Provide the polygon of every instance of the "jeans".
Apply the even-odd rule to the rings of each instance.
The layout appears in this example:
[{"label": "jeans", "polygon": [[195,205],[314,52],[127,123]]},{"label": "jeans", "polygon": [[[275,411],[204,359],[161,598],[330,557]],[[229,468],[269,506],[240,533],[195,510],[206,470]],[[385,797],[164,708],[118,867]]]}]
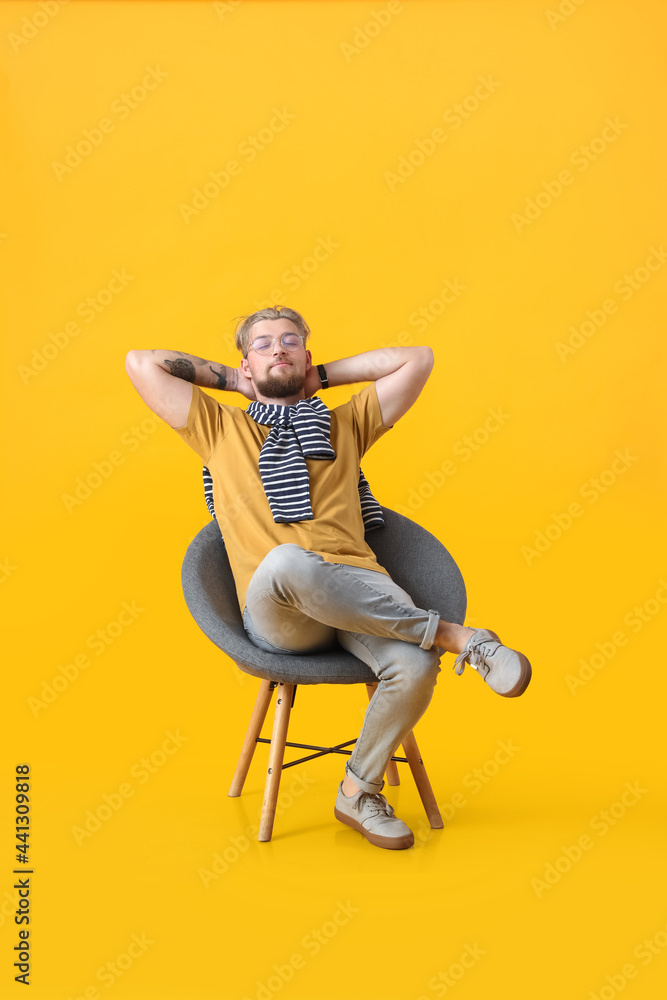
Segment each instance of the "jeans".
[{"label": "jeans", "polygon": [[260,648],[277,653],[309,653],[333,649],[337,643],[369,665],[379,682],[366,711],[363,726],[344,771],[357,786],[368,792],[380,792],[384,785],[383,777],[391,757],[429,705],[440,669],[439,663],[443,650],[433,645],[439,620],[438,611],[418,609],[408,594],[383,572],[325,561],[320,555],[291,543],[275,546],[260,563],[249,584],[242,621],[250,640]]}]

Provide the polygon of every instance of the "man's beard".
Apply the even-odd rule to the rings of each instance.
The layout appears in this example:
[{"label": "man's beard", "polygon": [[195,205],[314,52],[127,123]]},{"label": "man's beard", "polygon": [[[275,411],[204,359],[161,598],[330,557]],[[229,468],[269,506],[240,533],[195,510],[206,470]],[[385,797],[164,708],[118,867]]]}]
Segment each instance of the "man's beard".
[{"label": "man's beard", "polygon": [[255,378],[255,383],[257,391],[263,396],[270,398],[285,398],[294,395],[300,391],[305,384],[305,373],[303,374],[294,370],[284,377],[279,375],[273,374],[271,368],[262,380]]}]

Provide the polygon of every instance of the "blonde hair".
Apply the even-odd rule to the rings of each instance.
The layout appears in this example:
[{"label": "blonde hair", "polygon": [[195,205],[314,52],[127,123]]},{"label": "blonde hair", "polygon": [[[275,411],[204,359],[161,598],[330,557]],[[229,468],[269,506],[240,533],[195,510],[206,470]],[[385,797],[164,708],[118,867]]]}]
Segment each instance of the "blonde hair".
[{"label": "blonde hair", "polygon": [[288,307],[280,306],[272,306],[255,312],[246,316],[235,317],[240,320],[235,331],[235,346],[242,354],[247,359],[253,324],[263,320],[274,320],[284,318],[289,320],[295,324],[299,332],[304,338],[304,345],[311,332],[303,316],[298,312]]}]

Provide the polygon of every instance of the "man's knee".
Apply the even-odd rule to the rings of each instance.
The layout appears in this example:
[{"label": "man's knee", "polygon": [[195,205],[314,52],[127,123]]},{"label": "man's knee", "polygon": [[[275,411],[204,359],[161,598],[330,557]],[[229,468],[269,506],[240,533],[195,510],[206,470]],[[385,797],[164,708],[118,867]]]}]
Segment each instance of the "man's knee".
[{"label": "man's knee", "polygon": [[415,644],[407,643],[402,643],[402,648],[400,654],[401,665],[411,686],[418,685],[426,687],[435,685],[441,669],[440,664],[440,652],[436,646],[426,650]]},{"label": "man's knee", "polygon": [[269,576],[272,580],[285,579],[292,579],[303,571],[303,567],[306,559],[306,550],[294,543],[283,543],[270,550],[264,558],[258,568],[263,575]]},{"label": "man's knee", "polygon": [[330,602],[332,582],[329,572],[333,567],[324,561],[321,556],[294,543],[283,543],[270,551],[260,565],[260,574],[264,583],[269,582],[275,592],[289,601],[299,595],[307,594],[313,617],[317,618],[317,606],[327,607]]}]

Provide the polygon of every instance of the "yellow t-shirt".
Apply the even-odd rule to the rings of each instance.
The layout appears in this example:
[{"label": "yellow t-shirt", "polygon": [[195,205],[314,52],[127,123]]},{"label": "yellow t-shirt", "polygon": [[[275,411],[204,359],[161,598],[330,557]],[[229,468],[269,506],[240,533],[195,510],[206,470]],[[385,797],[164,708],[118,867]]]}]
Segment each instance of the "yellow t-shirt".
[{"label": "yellow t-shirt", "polygon": [[194,384],[191,404],[186,425],[175,430],[209,469],[213,482],[213,499],[217,521],[228,553],[241,611],[245,606],[247,588],[256,569],[268,552],[281,543],[294,543],[320,554],[326,561],[366,568],[389,574],[379,563],[365,540],[358,486],[361,456],[390,428],[383,425],[375,385],[373,381],[346,403],[331,409],[331,444],[336,454],[333,460],[305,459],[309,475],[313,520],[285,523],[274,522],[259,472],[258,461],[261,448],[271,430],[271,426],[258,424],[240,407],[221,403]]}]

